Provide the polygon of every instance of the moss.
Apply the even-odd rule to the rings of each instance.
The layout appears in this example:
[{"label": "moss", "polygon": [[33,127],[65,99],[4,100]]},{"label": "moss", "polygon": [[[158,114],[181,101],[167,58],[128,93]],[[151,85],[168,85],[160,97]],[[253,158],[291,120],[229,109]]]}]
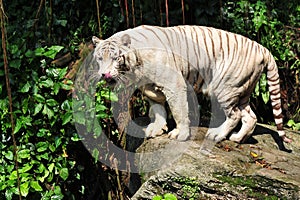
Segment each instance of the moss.
[{"label": "moss", "polygon": [[299,190],[300,189],[296,186],[279,181],[275,181],[267,178],[266,177],[256,176],[234,176],[226,174],[214,174],[214,177],[218,179],[223,184],[227,184],[228,186],[227,192],[231,190],[230,189],[234,188],[236,192],[237,191],[244,194],[245,195],[249,198],[261,199],[262,200],[284,199],[288,199],[283,192],[281,192],[283,188],[292,191],[293,193]]},{"label": "moss", "polygon": [[177,193],[177,195],[181,197],[183,199],[187,199],[191,200],[198,199],[201,190],[200,188],[200,184],[198,180],[197,182],[197,178],[193,177],[170,177],[169,181],[168,182],[163,184],[162,186],[164,190],[172,191]]}]

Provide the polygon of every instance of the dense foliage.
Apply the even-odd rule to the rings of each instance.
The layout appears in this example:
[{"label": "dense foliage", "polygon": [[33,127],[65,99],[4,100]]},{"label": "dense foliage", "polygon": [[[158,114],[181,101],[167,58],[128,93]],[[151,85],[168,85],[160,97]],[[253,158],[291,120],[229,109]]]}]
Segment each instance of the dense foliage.
[{"label": "dense foliage", "polygon": [[[132,194],[126,189],[126,182],[119,186],[120,175],[113,170],[106,167],[94,160],[84,148],[75,129],[73,121],[71,96],[73,84],[73,80],[70,75],[79,57],[80,44],[89,42],[93,34],[105,38],[118,31],[141,24],[169,25],[186,24],[197,24],[213,26],[239,33],[255,40],[269,48],[276,58],[280,71],[285,117],[287,125],[295,129],[300,129],[300,85],[299,81],[300,59],[300,6],[297,0],[291,1],[269,0],[265,1],[241,0],[236,1],[224,0],[211,0],[169,1],[167,13],[164,0],[144,1],[140,0],[136,1],[111,0],[81,1],[43,0],[39,1],[12,0],[4,2],[6,37],[6,44],[8,52],[9,73],[12,95],[13,116],[15,120],[14,136],[17,142],[17,161],[14,152],[14,147],[12,139],[8,95],[5,81],[4,62],[0,61],[0,126],[1,130],[0,145],[0,199],[17,199],[19,195],[25,199],[90,199],[125,198]],[[268,122],[272,121],[265,77],[263,76],[256,88],[253,95],[252,104],[261,121]],[[110,98],[104,96],[106,89],[101,86],[99,92],[101,98],[97,99],[98,104],[105,105]],[[102,113],[99,120],[106,120],[109,116],[106,106],[100,106],[98,111]],[[66,55],[70,55],[66,62],[59,63],[53,61]],[[20,185],[20,195],[18,189],[18,181]],[[117,137],[113,133],[110,137]],[[181,9],[185,11],[184,16]]]}]

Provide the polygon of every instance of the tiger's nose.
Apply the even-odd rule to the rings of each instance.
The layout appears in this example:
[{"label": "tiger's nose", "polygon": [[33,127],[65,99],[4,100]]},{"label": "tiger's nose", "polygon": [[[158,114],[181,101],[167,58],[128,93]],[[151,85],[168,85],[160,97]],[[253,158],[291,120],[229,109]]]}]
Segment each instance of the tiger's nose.
[{"label": "tiger's nose", "polygon": [[104,78],[105,79],[112,79],[112,76],[109,72],[107,73],[102,74],[102,75]]}]

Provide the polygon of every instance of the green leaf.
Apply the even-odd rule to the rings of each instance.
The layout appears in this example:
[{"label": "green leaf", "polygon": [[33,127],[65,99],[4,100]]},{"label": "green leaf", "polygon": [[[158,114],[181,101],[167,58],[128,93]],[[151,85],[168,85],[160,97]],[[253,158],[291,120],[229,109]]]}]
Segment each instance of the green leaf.
[{"label": "green leaf", "polygon": [[54,59],[57,53],[63,49],[65,47],[59,46],[51,46],[47,51],[43,53],[43,55],[49,58]]},{"label": "green leaf", "polygon": [[21,120],[20,119],[19,117],[16,121],[16,124],[14,130],[14,134],[15,134],[22,128],[22,124],[23,125]]},{"label": "green leaf", "polygon": [[34,57],[35,53],[33,51],[29,50],[27,50],[25,54],[25,55],[27,58],[31,58]]},{"label": "green leaf", "polygon": [[37,56],[43,56],[43,54],[45,51],[45,49],[41,47],[36,49],[35,48],[34,54]]},{"label": "green leaf", "polygon": [[22,88],[20,90],[21,93],[25,93],[28,92],[31,86],[31,85],[27,80],[26,84],[24,84]]},{"label": "green leaf", "polygon": [[162,196],[158,195],[155,196],[151,199],[154,200],[162,200],[164,198]]},{"label": "green leaf", "polygon": [[26,183],[22,183],[20,186],[21,195],[25,197],[28,195],[29,191],[29,182],[24,182]]},{"label": "green leaf", "polygon": [[54,94],[57,95],[60,89],[60,83],[54,83],[53,90]]},{"label": "green leaf", "polygon": [[99,160],[99,150],[96,148],[94,148],[92,153],[92,157],[93,156],[95,160],[94,159],[95,163]]},{"label": "green leaf", "polygon": [[61,109],[64,110],[70,110],[71,108],[70,102],[68,99],[64,101],[61,105]]},{"label": "green leaf", "polygon": [[17,171],[15,170],[11,172],[9,178],[9,180],[16,180],[17,178]]},{"label": "green leaf", "polygon": [[69,174],[68,168],[62,168],[59,173],[59,175],[64,181],[68,178]]},{"label": "green leaf", "polygon": [[73,87],[71,84],[61,83],[61,85],[60,85],[62,89],[67,90],[71,90]]},{"label": "green leaf", "polygon": [[51,173],[53,170],[55,165],[53,164],[55,163],[51,163],[48,167],[48,169]]},{"label": "green leaf", "polygon": [[167,200],[177,200],[176,196],[170,193],[166,193],[164,196],[164,199]]},{"label": "green leaf", "polygon": [[50,131],[47,129],[42,128],[38,130],[37,137],[44,137],[47,133],[48,132]]},{"label": "green leaf", "polygon": [[25,166],[19,169],[19,173],[21,174],[27,172],[32,169],[33,166],[28,164],[25,165]]},{"label": "green leaf", "polygon": [[49,78],[45,80],[40,82],[39,85],[39,86],[48,88],[53,87],[54,83],[50,78]]},{"label": "green leaf", "polygon": [[10,65],[11,68],[19,69],[21,65],[21,60],[19,59],[15,59],[17,60],[11,60],[9,65]]},{"label": "green leaf", "polygon": [[295,126],[296,123],[295,122],[293,119],[290,119],[287,123],[288,128],[289,127],[291,127]]},{"label": "green leaf", "polygon": [[46,179],[49,175],[50,173],[46,168],[44,171],[44,176],[38,178],[40,182],[41,180],[42,184],[45,180],[45,177]]},{"label": "green leaf", "polygon": [[66,20],[57,20],[54,22],[58,25],[62,25],[60,26],[66,27],[66,25],[68,21]]},{"label": "green leaf", "polygon": [[42,112],[43,115],[47,115],[49,120],[50,119],[54,116],[54,111],[51,109],[45,104]]},{"label": "green leaf", "polygon": [[54,99],[47,99],[46,102],[47,105],[53,107],[57,105],[59,103]]},{"label": "green leaf", "polygon": [[104,105],[102,104],[98,104],[96,105],[96,109],[97,113],[99,111],[106,111],[107,109],[108,108]]},{"label": "green leaf", "polygon": [[59,71],[58,78],[60,80],[64,78],[67,72],[68,68],[67,66],[66,68],[64,68]]},{"label": "green leaf", "polygon": [[68,112],[64,114],[62,118],[62,125],[64,125],[71,121],[73,114],[72,112]]},{"label": "green leaf", "polygon": [[13,160],[14,159],[13,152],[11,151],[6,151],[8,152],[4,152],[4,154],[5,158],[9,160]]},{"label": "green leaf", "polygon": [[27,98],[25,98],[22,103],[22,111],[24,115],[28,110],[28,105],[29,99]]},{"label": "green leaf", "polygon": [[51,144],[49,146],[50,151],[53,152],[57,149]]},{"label": "green leaf", "polygon": [[45,99],[42,95],[38,94],[34,94],[34,98],[37,102],[42,103],[46,102],[45,101]]},{"label": "green leaf", "polygon": [[269,100],[269,95],[270,97],[269,92],[265,92],[263,93],[262,94],[262,98],[265,104],[267,104]]},{"label": "green leaf", "polygon": [[38,103],[35,107],[34,112],[33,116],[34,114],[34,116],[40,112],[43,107],[43,104],[42,103]]},{"label": "green leaf", "polygon": [[18,152],[18,158],[25,159],[26,158],[30,158],[30,152],[32,152],[28,149],[23,149],[19,151]]},{"label": "green leaf", "polygon": [[37,152],[41,152],[46,151],[48,147],[48,143],[46,142],[39,142],[36,144]]},{"label": "green leaf", "polygon": [[32,188],[36,191],[43,191],[42,187],[39,185],[38,181],[30,181],[30,187]]},{"label": "green leaf", "polygon": [[55,146],[56,148],[60,146],[62,142],[60,137],[56,137],[55,140]]},{"label": "green leaf", "polygon": [[13,193],[12,189],[9,189],[5,191],[5,196],[6,200],[12,200]]}]

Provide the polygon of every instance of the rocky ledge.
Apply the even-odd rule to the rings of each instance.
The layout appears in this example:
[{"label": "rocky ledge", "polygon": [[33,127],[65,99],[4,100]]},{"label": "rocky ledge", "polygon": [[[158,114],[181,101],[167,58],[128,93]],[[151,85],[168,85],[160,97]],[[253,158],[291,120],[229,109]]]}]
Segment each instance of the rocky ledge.
[{"label": "rocky ledge", "polygon": [[[240,145],[227,140],[217,144],[211,144],[211,154],[203,153],[199,150],[203,147],[203,141],[207,128],[192,128],[192,136],[189,141],[180,143],[163,136],[147,140],[137,149],[141,154],[137,157],[136,162],[143,173],[143,178],[145,181],[132,198],[134,200],[151,199],[156,195],[163,195],[167,193],[172,193],[179,199],[294,199],[292,200],[300,199],[300,134],[292,131],[287,131],[288,136],[295,140],[290,144],[282,144],[278,136],[273,127],[267,127],[264,125],[258,125],[254,132],[253,136],[246,141],[246,143]],[[154,153],[150,156],[148,152]]]}]

